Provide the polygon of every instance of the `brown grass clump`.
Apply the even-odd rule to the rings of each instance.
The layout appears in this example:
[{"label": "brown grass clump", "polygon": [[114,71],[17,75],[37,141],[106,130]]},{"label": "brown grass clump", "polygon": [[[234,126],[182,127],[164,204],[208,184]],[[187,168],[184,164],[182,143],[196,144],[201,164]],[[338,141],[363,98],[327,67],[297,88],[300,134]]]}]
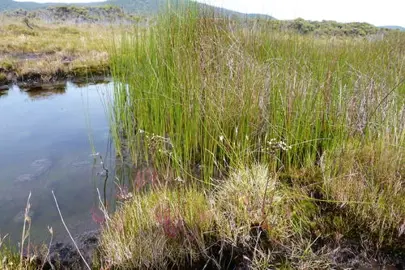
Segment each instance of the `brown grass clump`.
[{"label": "brown grass clump", "polygon": [[374,237],[373,241],[381,245],[387,245],[393,241],[397,241],[405,233],[405,192],[403,188],[403,181],[405,177],[405,156],[402,148],[388,144],[383,143],[378,145],[366,145],[360,148],[350,145],[335,155],[330,155],[325,168],[331,168],[332,172],[327,174],[324,185],[330,198],[337,201],[339,205],[350,213],[353,218],[351,222],[356,223],[362,227],[359,230],[366,228],[367,235],[362,236],[369,239]]},{"label": "brown grass clump", "polygon": [[316,203],[305,193],[305,189],[287,186],[280,181],[276,173],[270,173],[267,166],[261,164],[238,170],[233,172],[214,193],[214,210],[216,214],[217,235],[225,249],[231,249],[234,254],[232,260],[236,263],[242,264],[251,269],[287,268],[291,267],[296,269],[321,268],[331,264],[330,259],[325,252],[320,252],[312,247],[315,238],[312,233],[314,223],[318,218],[320,211]]}]

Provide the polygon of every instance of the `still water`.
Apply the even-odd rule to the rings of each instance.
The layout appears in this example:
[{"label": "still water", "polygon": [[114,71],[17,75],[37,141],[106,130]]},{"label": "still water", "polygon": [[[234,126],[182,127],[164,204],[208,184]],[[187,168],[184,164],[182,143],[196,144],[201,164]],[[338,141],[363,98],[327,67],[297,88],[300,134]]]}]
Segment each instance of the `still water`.
[{"label": "still water", "polygon": [[26,91],[14,86],[6,92],[0,92],[0,236],[8,234],[12,242],[16,242],[21,237],[26,201],[31,191],[31,216],[32,220],[31,239],[36,242],[48,241],[49,237],[48,226],[53,228],[54,235],[57,240],[65,240],[67,235],[62,226],[52,195],[52,189],[56,196],[63,215],[72,234],[76,235],[98,227],[97,212],[99,201],[97,187],[104,198],[104,193],[113,194],[114,185],[113,181],[107,181],[106,190],[104,186],[105,175],[99,159],[91,155],[98,151],[103,158],[105,165],[110,172],[110,179],[114,171],[114,158],[105,101],[111,96],[113,85],[109,83],[83,86],[68,83],[60,87],[44,90],[34,90]]}]

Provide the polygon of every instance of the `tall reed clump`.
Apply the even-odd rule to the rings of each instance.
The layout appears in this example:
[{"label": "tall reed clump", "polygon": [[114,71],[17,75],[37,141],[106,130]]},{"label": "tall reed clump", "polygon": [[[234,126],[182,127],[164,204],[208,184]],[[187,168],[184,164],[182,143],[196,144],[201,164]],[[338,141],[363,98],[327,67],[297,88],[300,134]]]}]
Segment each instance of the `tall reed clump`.
[{"label": "tall reed clump", "polygon": [[[348,141],[363,141],[387,140],[396,146],[404,142],[404,129],[401,116],[404,109],[404,85],[393,88],[401,80],[404,73],[403,35],[393,35],[381,41],[320,39],[282,33],[275,33],[254,22],[242,23],[204,13],[199,15],[197,9],[189,8],[184,10],[171,10],[158,18],[157,23],[147,28],[137,28],[135,34],[121,35],[111,52],[112,70],[116,85],[113,113],[117,147],[121,149],[124,138],[134,163],[145,161],[156,166],[170,166],[185,178],[197,177],[208,183],[213,176],[226,172],[227,168],[249,164],[253,161],[271,162],[273,167],[284,169],[316,165],[325,151],[341,147]],[[290,148],[288,152],[276,150],[279,146]]]},{"label": "tall reed clump", "polygon": [[[260,21],[240,21],[223,17],[193,8],[168,10],[147,28],[137,26],[132,33],[118,35],[110,52],[112,73],[115,80],[114,104],[111,108],[112,128],[117,149],[122,158],[129,158],[137,166],[148,165],[194,185],[196,181],[211,185],[219,184],[220,190],[213,189],[215,219],[211,228],[222,228],[216,235],[234,246],[251,233],[250,226],[259,223],[260,228],[275,226],[269,235],[283,246],[292,245],[300,239],[308,245],[304,253],[317,245],[321,253],[323,246],[316,241],[341,243],[342,237],[361,239],[374,247],[395,246],[405,238],[404,178],[405,120],[405,34],[397,32],[388,33],[383,39],[314,37],[273,31]],[[273,189],[273,183],[255,181],[257,177],[245,181],[226,182],[230,179],[246,179],[246,171],[260,170],[253,164],[264,164],[265,170],[280,177],[276,178],[279,189]],[[252,194],[263,192],[263,188],[274,195],[270,203],[272,211],[263,218],[260,206],[264,204],[261,196],[256,203]],[[290,212],[278,204],[279,200],[299,203],[292,205],[299,212],[298,220],[286,221],[282,219]],[[240,209],[251,203],[259,212],[253,217]],[[257,263],[264,265],[271,253],[261,252]],[[245,202],[244,197],[234,198],[238,190],[251,191]],[[291,242],[281,240],[294,234]],[[219,198],[228,199],[222,206]],[[309,208],[297,207],[303,202]],[[129,206],[126,211],[136,211]],[[231,192],[223,195],[224,189]]]}]

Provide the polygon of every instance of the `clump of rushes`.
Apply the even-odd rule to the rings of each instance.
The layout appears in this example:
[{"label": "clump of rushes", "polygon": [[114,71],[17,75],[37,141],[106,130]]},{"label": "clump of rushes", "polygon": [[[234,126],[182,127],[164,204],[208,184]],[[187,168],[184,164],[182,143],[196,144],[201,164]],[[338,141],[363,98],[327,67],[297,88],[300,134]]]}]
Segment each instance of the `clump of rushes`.
[{"label": "clump of rushes", "polygon": [[[128,148],[134,163],[143,162],[151,163],[154,167],[171,166],[186,180],[198,178],[208,184],[220,172],[224,173],[230,168],[254,162],[272,163],[275,167],[286,170],[316,165],[324,152],[344,145],[348,139],[375,141],[388,136],[394,145],[403,142],[404,130],[400,124],[404,101],[404,85],[399,83],[403,78],[403,43],[405,35],[394,33],[381,41],[350,39],[345,40],[315,39],[310,37],[276,32],[252,23],[244,23],[204,13],[199,15],[197,11],[191,8],[184,11],[169,11],[158,19],[156,24],[146,29],[141,27],[134,30],[137,34],[121,35],[110,52],[112,72],[116,82],[114,105],[112,113],[115,142],[119,152],[123,144]],[[171,140],[171,151],[151,151],[140,130]],[[273,138],[292,147],[289,151],[279,151],[275,160],[268,150],[268,141]],[[197,178],[194,173],[197,166],[203,171]]]},{"label": "clump of rushes", "polygon": [[118,266],[124,269],[162,269],[187,265],[204,256],[205,244],[204,233],[209,233],[212,228],[212,218],[209,205],[203,193],[193,189],[181,190],[168,190],[164,189],[150,193],[136,195],[115,214],[111,221],[109,221],[104,229],[101,244],[102,249],[107,265]]},{"label": "clump of rushes", "polygon": [[[206,202],[200,204],[212,211],[214,228],[207,225],[196,216],[191,226],[201,232],[209,228],[212,238],[228,247],[249,259],[251,264],[266,268],[285,263],[302,269],[327,267],[328,259],[316,260],[353,241],[374,259],[367,250],[399,250],[405,237],[404,206],[405,191],[401,182],[404,177],[405,115],[404,54],[405,34],[398,32],[387,33],[382,40],[357,38],[331,39],[276,32],[259,23],[223,18],[192,7],[184,10],[169,10],[148,28],[136,27],[132,33],[118,35],[110,51],[111,69],[115,82],[114,99],[110,111],[114,139],[118,154],[140,167],[147,165],[157,169],[159,173],[170,171],[172,176],[183,180],[186,186],[199,186],[199,190],[183,191],[185,199],[189,191],[198,200],[204,201],[200,192],[212,193],[209,208]],[[109,253],[117,264],[151,267],[180,262],[191,242],[175,242],[177,249],[163,254],[168,245],[160,245],[163,249],[155,248],[163,256],[155,260],[144,241],[154,239],[153,243],[172,243],[162,229],[157,231],[154,213],[159,196],[180,192],[167,190],[139,196],[117,213],[116,222],[106,228],[107,239],[120,239],[111,236],[114,230],[123,230],[122,234],[134,235],[133,240],[111,248]],[[123,227],[119,224],[140,224],[141,217],[151,222],[140,238],[138,227]],[[200,248],[212,244],[197,237]],[[179,202],[170,194],[175,210]],[[211,261],[222,263],[221,259],[210,255]],[[108,240],[103,241],[107,250]]]}]

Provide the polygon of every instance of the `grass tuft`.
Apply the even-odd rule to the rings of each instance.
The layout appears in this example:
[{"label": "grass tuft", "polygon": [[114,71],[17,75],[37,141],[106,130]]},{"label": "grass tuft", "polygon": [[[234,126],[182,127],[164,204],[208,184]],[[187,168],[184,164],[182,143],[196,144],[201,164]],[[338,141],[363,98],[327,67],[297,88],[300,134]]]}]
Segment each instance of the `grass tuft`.
[{"label": "grass tuft", "polygon": [[137,195],[117,212],[114,217],[105,227],[101,244],[106,260],[106,264],[121,267],[127,269],[145,269],[163,269],[169,267],[181,266],[196,260],[202,255],[205,248],[204,233],[209,231],[212,226],[212,220],[209,213],[210,209],[204,194],[193,189],[172,191],[168,190],[162,190],[151,193]]}]

